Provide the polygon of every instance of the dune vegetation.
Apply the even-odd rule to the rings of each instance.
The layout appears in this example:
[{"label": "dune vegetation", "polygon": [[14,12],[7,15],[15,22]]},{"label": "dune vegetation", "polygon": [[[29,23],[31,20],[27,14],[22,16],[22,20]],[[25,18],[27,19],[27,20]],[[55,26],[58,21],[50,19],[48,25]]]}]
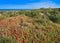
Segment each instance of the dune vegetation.
[{"label": "dune vegetation", "polygon": [[29,10],[0,10],[0,43],[60,43],[60,9],[58,8],[44,8],[46,9],[42,8],[41,9]]}]

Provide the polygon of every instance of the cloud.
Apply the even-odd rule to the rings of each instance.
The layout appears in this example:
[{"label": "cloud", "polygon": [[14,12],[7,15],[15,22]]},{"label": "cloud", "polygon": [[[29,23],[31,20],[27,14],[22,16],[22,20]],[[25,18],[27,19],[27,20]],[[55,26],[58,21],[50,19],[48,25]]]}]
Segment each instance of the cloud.
[{"label": "cloud", "polygon": [[4,5],[0,5],[0,9],[35,9],[44,8],[48,8],[52,5],[53,8],[59,8],[60,6],[60,5],[58,5],[55,3],[51,1],[45,1],[43,2],[44,1],[40,2],[30,3],[27,4],[21,5],[13,5],[9,4],[11,5],[8,4]]}]

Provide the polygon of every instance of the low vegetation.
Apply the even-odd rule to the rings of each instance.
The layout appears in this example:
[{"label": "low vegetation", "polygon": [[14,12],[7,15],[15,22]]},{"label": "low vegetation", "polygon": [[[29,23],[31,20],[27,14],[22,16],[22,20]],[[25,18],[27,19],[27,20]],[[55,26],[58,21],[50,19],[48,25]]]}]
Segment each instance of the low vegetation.
[{"label": "low vegetation", "polygon": [[47,9],[49,8],[45,9],[41,8],[42,9],[28,10],[0,10],[0,43],[60,43],[60,9],[59,8],[55,8],[54,9],[52,8],[51,8]]}]

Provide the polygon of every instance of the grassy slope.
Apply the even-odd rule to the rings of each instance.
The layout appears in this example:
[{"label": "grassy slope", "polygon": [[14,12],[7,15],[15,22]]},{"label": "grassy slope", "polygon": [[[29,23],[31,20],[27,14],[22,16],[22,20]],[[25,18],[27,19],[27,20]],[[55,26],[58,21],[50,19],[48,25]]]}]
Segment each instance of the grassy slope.
[{"label": "grassy slope", "polygon": [[[0,43],[20,43],[18,42],[23,43],[59,43],[60,41],[60,25],[56,23],[54,23],[48,19],[47,18],[45,15],[41,15],[38,19],[32,18],[26,16],[22,16],[10,17],[6,18],[2,20],[0,20]],[[44,17],[44,18],[43,19],[43,17]],[[41,19],[40,20],[40,18],[41,18]]]}]

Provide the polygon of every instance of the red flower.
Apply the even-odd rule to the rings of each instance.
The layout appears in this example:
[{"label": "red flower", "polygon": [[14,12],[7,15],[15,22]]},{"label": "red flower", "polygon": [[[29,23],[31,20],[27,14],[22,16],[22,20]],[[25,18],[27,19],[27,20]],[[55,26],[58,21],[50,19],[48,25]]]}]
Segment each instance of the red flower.
[{"label": "red flower", "polygon": [[19,30],[18,32],[17,30],[16,33],[19,37],[20,33]]},{"label": "red flower", "polygon": [[6,27],[7,25],[7,23],[6,22],[2,20],[1,22],[0,20],[0,24],[2,27]]},{"label": "red flower", "polygon": [[11,32],[7,32],[7,35],[10,36],[11,34]]},{"label": "red flower", "polygon": [[10,29],[9,27],[9,31],[14,32],[15,25],[14,27],[13,25]]},{"label": "red flower", "polygon": [[28,42],[28,38],[26,38],[25,40],[24,38],[24,43],[27,43]]},{"label": "red flower", "polygon": [[18,38],[18,42],[21,43],[22,43],[22,39],[20,38]]}]

